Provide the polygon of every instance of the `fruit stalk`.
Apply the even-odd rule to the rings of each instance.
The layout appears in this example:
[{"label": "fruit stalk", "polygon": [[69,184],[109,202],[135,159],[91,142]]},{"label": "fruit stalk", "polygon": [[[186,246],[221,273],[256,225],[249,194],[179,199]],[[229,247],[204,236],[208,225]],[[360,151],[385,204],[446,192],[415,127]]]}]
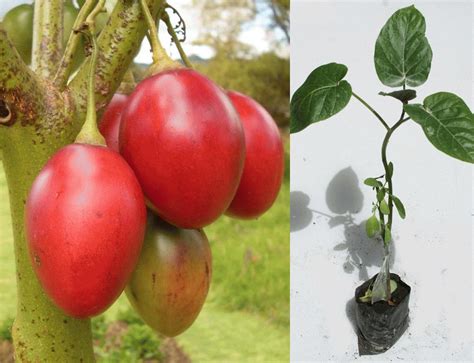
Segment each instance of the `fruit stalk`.
[{"label": "fruit stalk", "polygon": [[88,85],[87,92],[87,108],[85,121],[76,139],[76,142],[99,145],[105,145],[105,140],[100,133],[97,126],[97,118],[95,106],[95,72],[97,63],[98,49],[95,34],[95,18],[104,6],[105,0],[99,0],[96,6],[87,18],[85,25],[86,29],[82,31],[88,39],[92,48],[92,52],[90,56]]},{"label": "fruit stalk", "polygon": [[[146,0],[140,0],[142,11],[144,17],[148,28],[148,39],[151,45],[152,51],[153,64],[149,68],[146,73],[146,77],[156,74],[167,69],[172,69],[180,67],[178,63],[172,60],[166,52],[161,43],[158,36],[158,32],[157,28],[156,23],[147,4]],[[164,11],[161,7],[158,12],[160,16]]]},{"label": "fruit stalk", "polygon": [[73,62],[73,57],[80,43],[81,33],[76,31],[80,26],[86,19],[88,15],[92,10],[96,1],[92,0],[88,0],[81,8],[73,26],[73,30],[70,35],[63,55],[61,59],[59,67],[56,73],[54,81],[56,86],[62,89],[66,86],[69,76],[72,70]]},{"label": "fruit stalk", "polygon": [[[168,31],[172,38],[173,42],[178,50],[179,53],[182,60],[186,67],[191,68],[193,68],[192,64],[184,50],[173,26],[170,18],[166,11],[163,11],[162,16],[161,16],[167,27]],[[182,20],[184,24],[184,20],[180,19]]]}]

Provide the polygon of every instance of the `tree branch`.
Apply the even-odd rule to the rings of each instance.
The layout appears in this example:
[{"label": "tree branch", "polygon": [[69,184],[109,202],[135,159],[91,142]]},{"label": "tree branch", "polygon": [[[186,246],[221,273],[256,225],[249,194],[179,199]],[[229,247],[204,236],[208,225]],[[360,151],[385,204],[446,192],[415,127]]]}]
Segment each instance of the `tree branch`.
[{"label": "tree branch", "polygon": [[18,142],[31,141],[31,147],[36,144],[43,144],[47,138],[52,149],[57,148],[73,140],[79,129],[75,125],[78,118],[74,113],[74,106],[68,94],[61,93],[48,82],[39,78],[23,61],[9,40],[5,31],[0,24],[0,99],[4,104],[4,111],[6,107],[12,113],[7,123],[0,123],[0,147],[17,148]]},{"label": "tree branch", "polygon": [[275,0],[270,0],[270,7],[272,11],[274,20],[277,26],[281,27],[280,28],[283,32],[285,36],[288,43],[290,42],[289,25],[289,21],[288,16],[284,14],[284,10],[280,8],[279,7]]},{"label": "tree branch", "polygon": [[69,36],[64,53],[62,57],[57,71],[54,80],[54,84],[62,90],[66,85],[73,66],[73,58],[81,39],[82,35],[81,33],[75,31],[86,19],[89,14],[95,6],[96,1],[92,0],[88,0],[81,8],[75,21],[73,26],[73,30]]},{"label": "tree branch", "polygon": [[11,113],[9,121],[0,125],[0,133],[4,132],[7,126],[13,126],[19,119],[24,124],[32,124],[44,110],[44,106],[43,97],[44,89],[35,75],[23,61],[9,40],[6,31],[0,26],[0,100],[4,102]]},{"label": "tree branch", "polygon": [[[106,26],[102,31],[98,39],[99,56],[98,56],[96,72],[96,108],[99,113],[105,107],[119,86],[123,77],[139,48],[147,28],[139,1],[118,1],[112,13]],[[87,76],[90,59],[83,63],[79,71],[71,82],[70,87],[79,112],[85,114],[87,99]],[[164,0],[146,0],[150,10],[155,17],[159,8],[163,5]]]},{"label": "tree branch", "polygon": [[63,0],[35,0],[33,31],[32,54],[32,69],[39,75],[46,79],[50,79],[55,75],[56,69],[60,61],[62,53],[63,25]]}]

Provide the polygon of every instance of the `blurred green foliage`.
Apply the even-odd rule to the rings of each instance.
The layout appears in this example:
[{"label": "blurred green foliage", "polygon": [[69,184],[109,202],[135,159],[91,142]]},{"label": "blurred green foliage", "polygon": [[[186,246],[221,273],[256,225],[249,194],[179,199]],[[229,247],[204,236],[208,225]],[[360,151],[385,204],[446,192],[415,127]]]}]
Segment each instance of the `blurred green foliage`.
[{"label": "blurred green foliage", "polygon": [[130,308],[125,309],[121,309],[117,315],[117,321],[108,323],[104,315],[92,319],[92,329],[95,346],[94,348],[98,362],[105,363],[135,362],[154,361],[163,361],[163,356],[160,350],[161,342],[157,335],[139,319],[135,312]]},{"label": "blurred green foliage", "polygon": [[3,340],[11,341],[12,339],[12,334],[11,332],[14,320],[14,318],[13,317],[9,317],[4,319],[0,322],[0,342]]},{"label": "blurred green foliage", "polygon": [[[241,310],[259,314],[275,324],[289,328],[289,252],[289,176],[287,173],[277,200],[270,210],[258,219],[250,220],[239,220],[223,216],[215,223],[205,229],[211,245],[213,256],[213,279],[211,287],[213,291],[213,297],[218,305],[232,311]],[[289,148],[288,138],[285,138],[285,152],[288,160]]]},{"label": "blurred green foliage", "polygon": [[196,64],[196,69],[206,75],[225,89],[239,91],[253,98],[267,109],[280,127],[288,126],[289,121],[289,83],[290,79],[289,60],[284,58],[279,57],[273,53],[266,53],[250,59],[229,57],[225,54],[218,54],[209,61]]}]

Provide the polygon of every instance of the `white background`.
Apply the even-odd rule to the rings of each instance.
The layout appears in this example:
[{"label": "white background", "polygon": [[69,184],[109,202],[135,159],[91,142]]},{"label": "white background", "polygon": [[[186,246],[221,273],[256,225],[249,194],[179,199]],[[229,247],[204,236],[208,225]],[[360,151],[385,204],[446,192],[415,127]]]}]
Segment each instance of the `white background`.
[{"label": "white background", "polygon": [[[394,193],[403,200],[407,211],[406,221],[395,216],[393,230],[395,249],[392,270],[412,286],[409,329],[393,348],[383,355],[359,357],[357,353],[357,339],[348,317],[354,289],[364,280],[378,272],[381,261],[381,246],[365,238],[364,221],[370,214],[371,204],[374,198],[371,189],[363,184],[364,178],[383,174],[379,152],[385,129],[357,100],[353,99],[344,110],[332,118],[314,125],[291,137],[291,360],[296,361],[393,360],[424,361],[470,361],[472,357],[472,288],[471,205],[472,185],[470,165],[453,159],[438,151],[427,141],[420,127],[412,122],[404,125],[394,133],[387,153],[394,164]],[[432,68],[427,82],[417,89],[419,103],[428,95],[438,91],[451,91],[462,97],[472,109],[472,4],[468,1],[460,2],[452,1],[438,2],[416,1],[331,2],[293,0],[291,12],[292,35],[291,54],[291,88],[293,93],[316,66],[335,61],[349,66],[347,78],[355,92],[362,96],[392,124],[400,115],[400,102],[377,95],[380,90],[389,90],[378,81],[373,64],[374,44],[380,30],[390,15],[399,8],[413,4],[424,14],[427,24],[427,36],[433,50]]]}]

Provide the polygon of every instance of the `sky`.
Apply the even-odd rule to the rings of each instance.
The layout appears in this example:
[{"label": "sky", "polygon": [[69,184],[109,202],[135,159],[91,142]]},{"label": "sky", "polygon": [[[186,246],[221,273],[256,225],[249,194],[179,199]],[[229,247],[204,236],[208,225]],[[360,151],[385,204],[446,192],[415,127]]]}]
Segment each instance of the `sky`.
[{"label": "sky", "polygon": [[[183,47],[188,56],[194,54],[206,59],[213,56],[213,52],[210,47],[193,45],[192,42],[197,39],[198,33],[197,29],[201,26],[201,20],[198,12],[192,6],[192,0],[174,0],[170,2],[180,13],[186,22],[187,32],[187,41],[183,43]],[[264,52],[270,50],[272,40],[275,34],[267,30],[268,19],[265,15],[261,15],[251,23],[247,24],[241,36],[241,41],[250,45],[260,52]],[[172,58],[178,58],[179,54],[173,45],[169,36],[162,25],[160,33],[160,38],[164,47],[169,53]],[[137,63],[151,63],[152,60],[149,43],[145,39],[135,60]],[[33,1],[17,0],[0,0],[0,17],[3,18],[3,15],[11,8],[19,4]],[[288,56],[288,46],[283,49],[279,49],[278,53],[283,56]]]}]

